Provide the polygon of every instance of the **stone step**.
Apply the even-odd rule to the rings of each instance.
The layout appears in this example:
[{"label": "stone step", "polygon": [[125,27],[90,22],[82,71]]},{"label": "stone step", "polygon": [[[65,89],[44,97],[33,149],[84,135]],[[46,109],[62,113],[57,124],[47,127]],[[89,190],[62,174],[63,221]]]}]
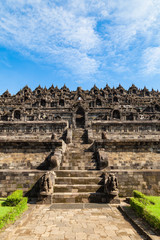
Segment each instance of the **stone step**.
[{"label": "stone step", "polygon": [[91,162],[95,162],[95,160],[93,156],[88,157],[82,156],[78,158],[77,156],[77,158],[65,156],[64,155],[63,162],[74,162],[72,163],[81,162],[85,162],[85,163],[89,162],[87,163]]},{"label": "stone step", "polygon": [[65,163],[70,163],[72,166],[72,164],[77,165],[81,163],[82,165],[85,164],[86,164],[86,165],[91,163],[95,163],[95,160],[91,159],[86,159],[88,160],[84,159],[81,159],[83,158],[76,160],[78,159],[70,159],[66,158],[68,159],[64,159],[62,163],[62,164]]},{"label": "stone step", "polygon": [[72,137],[73,135],[73,138],[86,138],[86,135],[82,132],[76,132],[78,133],[73,133]]},{"label": "stone step", "polygon": [[85,137],[83,135],[85,134],[79,133],[74,134],[72,135],[72,139],[81,139]]},{"label": "stone step", "polygon": [[80,128],[75,129],[73,130],[73,134],[78,133],[84,133],[84,129]]},{"label": "stone step", "polygon": [[72,138],[72,141],[75,143],[82,143],[82,145],[84,141],[80,138]]},{"label": "stone step", "polygon": [[87,151],[89,152],[82,150],[84,149],[76,149],[72,150],[68,150],[68,152],[67,152],[63,155],[70,154],[68,155],[77,154],[90,155],[88,156],[93,155],[93,152],[91,152]]},{"label": "stone step", "polygon": [[82,167],[87,166],[95,166],[95,161],[91,162],[93,161],[76,161],[72,159],[72,160],[63,161],[62,166],[68,166],[66,165],[71,166],[84,166]]},{"label": "stone step", "polygon": [[85,159],[81,158],[77,159],[71,158],[66,158],[68,159],[63,159],[63,162],[61,163],[69,163],[74,164],[83,163],[81,164],[85,163],[83,164],[92,163],[94,162],[95,164],[95,160],[91,158],[92,159],[88,159],[84,158]]},{"label": "stone step", "polygon": [[78,145],[75,145],[71,147],[67,147],[67,151],[70,152],[83,152],[81,151],[86,152],[94,153],[93,152],[93,151],[89,149],[91,147],[89,146],[84,146],[82,147]]},{"label": "stone step", "polygon": [[[93,162],[94,163],[87,163],[89,162],[85,163],[80,162],[78,163],[69,162],[71,163],[68,162],[66,162],[62,164],[61,167],[61,168],[63,167],[67,168],[65,167],[69,167],[68,171],[69,170],[76,170],[76,166],[78,171],[78,169],[81,170],[85,170],[86,167],[86,170],[92,168],[94,169],[92,170],[98,170],[96,169],[97,165],[97,164]],[[64,169],[59,169],[62,170]]]},{"label": "stone step", "polygon": [[92,157],[88,157],[82,156],[78,158],[71,157],[65,156],[64,155],[63,161],[65,161],[70,162],[68,161],[77,162],[83,162],[84,160],[85,163],[94,161],[96,160]]},{"label": "stone step", "polygon": [[61,170],[96,170],[96,166],[75,166],[65,165],[67,166],[63,165],[65,166],[61,167]]},{"label": "stone step", "polygon": [[[60,167],[64,167],[67,168],[65,167],[70,168],[67,170],[76,170],[77,167],[77,170],[85,170],[85,168],[88,169],[93,168],[95,171],[97,166],[96,164],[81,164],[83,163],[75,164],[69,163],[65,163]],[[62,169],[61,169],[59,170],[64,170]]]},{"label": "stone step", "polygon": [[104,181],[103,180],[101,177],[56,177],[55,182],[55,184],[70,184],[68,185],[79,184],[77,185],[82,184],[82,185],[87,184],[91,185],[94,184],[92,185],[97,184],[102,185]]},{"label": "stone step", "polygon": [[90,203],[105,203],[107,201],[106,197],[107,196],[103,193],[96,192],[98,193],[90,192],[91,193],[87,192],[82,193],[53,193],[52,196],[52,202],[55,203]]},{"label": "stone step", "polygon": [[103,172],[99,171],[95,171],[97,170],[93,171],[79,170],[78,171],[74,170],[56,170],[55,172],[57,177],[101,177],[103,176]]},{"label": "stone step", "polygon": [[68,192],[72,193],[83,192],[103,192],[104,190],[104,186],[102,185],[97,185],[97,184],[95,185],[91,184],[93,185],[84,184],[86,185],[80,184],[69,185],[63,184],[55,184],[54,189],[54,191],[55,193],[60,192],[66,192],[64,193]]},{"label": "stone step", "polygon": [[87,159],[91,159],[94,158],[93,153],[89,154],[83,154],[83,151],[80,155],[80,153],[76,154],[78,153],[74,154],[76,153],[70,154],[65,154],[64,157],[65,158],[80,159],[78,158],[82,159],[83,158],[87,160]]},{"label": "stone step", "polygon": [[93,159],[95,161],[93,157],[94,156],[86,156],[88,157],[84,156],[80,156],[76,158],[75,158],[71,156],[64,156],[63,161],[69,161],[67,162],[71,161],[76,162],[81,162],[79,161],[83,162],[83,161],[87,163],[88,162],[92,161]]},{"label": "stone step", "polygon": [[76,144],[73,142],[67,145],[68,150],[69,149],[76,148],[78,144],[80,147],[81,148],[85,148],[87,149],[92,145],[90,144],[85,143],[81,144],[76,143]]},{"label": "stone step", "polygon": [[73,132],[73,135],[72,133],[73,138],[78,138],[85,137],[85,136],[84,132],[83,132],[77,131],[79,132]]},{"label": "stone step", "polygon": [[81,149],[77,149],[73,150],[68,150],[68,152],[66,152],[65,151],[64,156],[69,155],[82,155],[82,154],[86,156],[92,156],[93,154],[93,152],[90,152],[84,151]]},{"label": "stone step", "polygon": [[82,158],[80,157],[86,158],[90,158],[94,157],[93,154],[94,153],[84,153],[83,150],[80,154],[80,152],[76,153],[75,152],[71,153],[66,153],[65,152],[64,157],[74,158],[78,159],[76,158]]},{"label": "stone step", "polygon": [[60,166],[60,170],[97,170],[97,167],[96,166],[92,167],[93,166],[89,167],[85,166],[86,167],[76,167],[78,166],[73,167],[65,166],[67,167],[62,166],[61,168]]},{"label": "stone step", "polygon": [[96,164],[84,164],[78,163],[80,164],[73,164],[65,163],[61,166],[66,168],[67,167],[71,168],[72,171],[72,167],[74,171],[75,170],[77,166],[77,169],[81,169],[82,170],[86,168],[89,169],[87,168],[91,168],[96,169]]},{"label": "stone step", "polygon": [[79,139],[84,141],[87,140],[87,137],[82,136],[84,135],[80,136],[76,135],[78,136],[73,136],[72,139],[74,140],[78,140]]}]

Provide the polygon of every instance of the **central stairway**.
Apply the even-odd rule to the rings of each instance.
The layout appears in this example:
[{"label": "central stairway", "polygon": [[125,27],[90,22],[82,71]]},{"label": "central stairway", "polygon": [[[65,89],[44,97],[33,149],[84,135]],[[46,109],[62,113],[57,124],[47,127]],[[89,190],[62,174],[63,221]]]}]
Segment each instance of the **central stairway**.
[{"label": "central stairway", "polygon": [[94,152],[90,148],[90,144],[86,144],[86,140],[85,133],[83,129],[75,129],[73,132],[73,139],[72,143],[67,145],[67,150],[64,157],[60,170],[55,171],[56,175],[54,190],[52,197],[52,203],[86,203],[90,202],[95,203],[102,203],[106,202],[106,197],[103,191],[104,187],[103,172],[97,170],[97,166],[96,161],[94,157]]}]

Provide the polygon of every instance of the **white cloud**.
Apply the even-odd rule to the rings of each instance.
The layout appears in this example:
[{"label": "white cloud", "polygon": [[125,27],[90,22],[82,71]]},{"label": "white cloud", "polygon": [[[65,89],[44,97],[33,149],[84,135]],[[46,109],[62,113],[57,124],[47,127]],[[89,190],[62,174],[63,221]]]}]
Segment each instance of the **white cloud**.
[{"label": "white cloud", "polygon": [[[116,70],[116,65],[120,72],[127,71],[132,68],[133,58],[138,59],[136,71],[140,71],[140,64],[145,71],[152,73],[156,72],[160,63],[158,59],[160,43],[160,4],[159,0],[132,0],[128,1],[120,0],[48,0],[7,0],[0,2],[0,44],[18,51],[35,59],[52,64],[58,64],[67,68],[72,72],[80,76],[87,75],[92,75],[101,71],[105,68]],[[152,67],[149,67],[149,62],[151,63]],[[147,56],[148,62],[145,61]]]},{"label": "white cloud", "polygon": [[[50,5],[41,1],[28,1],[30,0],[22,1],[16,0],[14,5],[12,0],[8,0],[7,5],[3,3],[0,3],[0,40],[1,44],[17,49],[21,52],[29,51],[34,55],[35,52],[38,56],[42,56],[51,63],[60,62],[77,72],[79,68],[81,74],[94,73],[98,70],[98,62],[89,54],[99,48],[100,40],[98,36],[94,30],[95,22],[93,18],[79,16],[78,18],[71,12],[66,10],[61,6]],[[75,63],[77,63],[77,70],[75,64]],[[86,63],[88,65],[88,71]]]},{"label": "white cloud", "polygon": [[159,30],[160,24],[159,22],[160,18],[160,4],[159,0],[140,0],[142,1],[136,0],[127,1],[121,0],[117,0],[119,1],[111,1],[110,8],[110,18],[113,24],[109,30],[109,36],[110,36],[113,43],[114,44],[121,50],[124,48],[128,48],[132,42],[137,41],[139,37],[138,35],[142,36],[148,39],[148,35],[153,34],[155,34],[153,27],[154,29],[154,27]]},{"label": "white cloud", "polygon": [[143,64],[144,62],[142,70],[144,73],[145,74],[160,74],[160,47],[150,47],[146,49],[145,49],[143,57]]}]

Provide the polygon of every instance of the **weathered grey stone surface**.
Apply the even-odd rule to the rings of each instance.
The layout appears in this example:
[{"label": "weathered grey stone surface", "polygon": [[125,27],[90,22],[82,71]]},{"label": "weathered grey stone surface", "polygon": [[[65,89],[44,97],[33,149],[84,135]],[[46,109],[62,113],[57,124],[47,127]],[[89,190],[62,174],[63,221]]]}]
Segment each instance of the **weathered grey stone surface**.
[{"label": "weathered grey stone surface", "polygon": [[38,240],[46,240],[44,239],[53,240],[90,240],[100,240],[104,239],[111,240],[139,240],[144,238],[138,234],[129,222],[128,223],[115,207],[105,208],[97,208],[75,209],[56,209],[50,210],[50,208],[45,205],[41,205],[36,207],[29,218],[16,228],[8,229],[6,234],[0,234],[0,238],[3,240],[8,240],[7,235],[13,240],[29,240],[33,239]]},{"label": "weathered grey stone surface", "polygon": [[[117,177],[119,182],[118,186],[119,192],[119,196],[122,197],[132,196],[132,193],[134,189],[141,191],[145,194],[152,195],[160,195],[160,170],[112,170],[111,172],[115,173]],[[94,192],[98,191],[103,192],[103,183],[101,177],[96,177],[102,175],[101,171],[74,170],[71,171],[69,170],[55,170],[57,177],[55,189],[56,194],[58,192],[64,193],[63,192],[75,193],[79,191],[84,193],[85,192]],[[46,171],[30,170],[0,170],[0,196],[5,197],[17,189],[22,189],[26,193],[31,189],[38,180]],[[68,180],[70,182],[69,186],[65,186]],[[101,181],[101,185],[97,183]],[[72,184],[76,184],[75,188]],[[60,183],[60,189],[58,186]],[[62,200],[64,197],[62,194]],[[88,176],[89,178],[84,179]],[[110,172],[108,170],[108,175]],[[90,180],[90,175],[92,177]]]},{"label": "weathered grey stone surface", "polygon": [[[111,89],[108,85],[103,89],[99,89],[95,86],[90,90],[84,90],[80,87],[75,91],[71,91],[65,86],[60,89],[51,85],[50,89],[38,87],[33,91],[26,86],[15,95],[11,96],[11,94],[7,91],[0,96],[0,163],[1,175],[0,194],[4,196],[18,188],[23,189],[25,193],[33,187],[41,176],[47,171],[57,170],[57,174],[55,191],[51,196],[52,201],[77,202],[97,201],[104,202],[106,198],[101,191],[104,185],[103,174],[99,171],[96,177],[92,171],[103,170],[104,174],[113,172],[119,181],[119,192],[120,196],[131,196],[132,190],[136,189],[148,194],[153,194],[158,195],[160,192],[160,170],[160,153],[160,93],[154,90],[150,91],[145,88],[141,90],[132,85],[127,91],[121,86]],[[30,178],[30,174],[31,169],[35,169],[35,175]],[[37,168],[43,172],[36,171]],[[20,170],[19,174],[16,170]],[[13,171],[6,171],[8,169]]]},{"label": "weathered grey stone surface", "polygon": [[67,129],[66,134],[66,142],[67,144],[72,143],[72,129]]},{"label": "weathered grey stone surface", "polygon": [[[87,133],[86,143],[93,143],[95,152],[102,151],[107,152],[108,163],[111,169],[160,169],[160,159],[159,155],[160,149],[159,138],[160,124],[160,101],[159,99],[160,93],[154,90],[150,91],[145,88],[141,90],[133,85],[126,91],[121,85],[115,89],[107,86],[103,89],[99,89],[95,86],[89,91],[78,87],[76,91],[71,91],[65,86],[60,89],[51,85],[49,89],[38,86],[33,92],[27,85],[15,95],[11,96],[11,94],[7,91],[0,96],[0,169],[8,168],[12,169],[37,168],[48,156],[49,152],[54,152],[57,147],[56,143],[61,139],[65,140],[67,144],[71,144],[73,135],[72,129],[81,127],[86,129]],[[60,161],[54,156],[51,163],[59,169]]]}]

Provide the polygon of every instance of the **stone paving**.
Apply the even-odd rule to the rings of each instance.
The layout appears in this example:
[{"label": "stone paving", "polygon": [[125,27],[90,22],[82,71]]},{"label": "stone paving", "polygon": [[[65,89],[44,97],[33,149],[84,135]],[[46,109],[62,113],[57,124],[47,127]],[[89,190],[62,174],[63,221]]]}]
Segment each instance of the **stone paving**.
[{"label": "stone paving", "polygon": [[[2,238],[8,240],[47,240],[105,240],[103,239],[112,240],[134,240],[145,239],[138,234],[128,221],[127,222],[116,207],[98,208],[92,208],[70,209],[55,209],[49,206],[45,205],[41,205],[35,207],[27,220],[23,221],[23,223],[17,226],[15,230],[13,229],[12,233],[9,238]],[[0,239],[2,239],[1,236],[0,234]]]}]

